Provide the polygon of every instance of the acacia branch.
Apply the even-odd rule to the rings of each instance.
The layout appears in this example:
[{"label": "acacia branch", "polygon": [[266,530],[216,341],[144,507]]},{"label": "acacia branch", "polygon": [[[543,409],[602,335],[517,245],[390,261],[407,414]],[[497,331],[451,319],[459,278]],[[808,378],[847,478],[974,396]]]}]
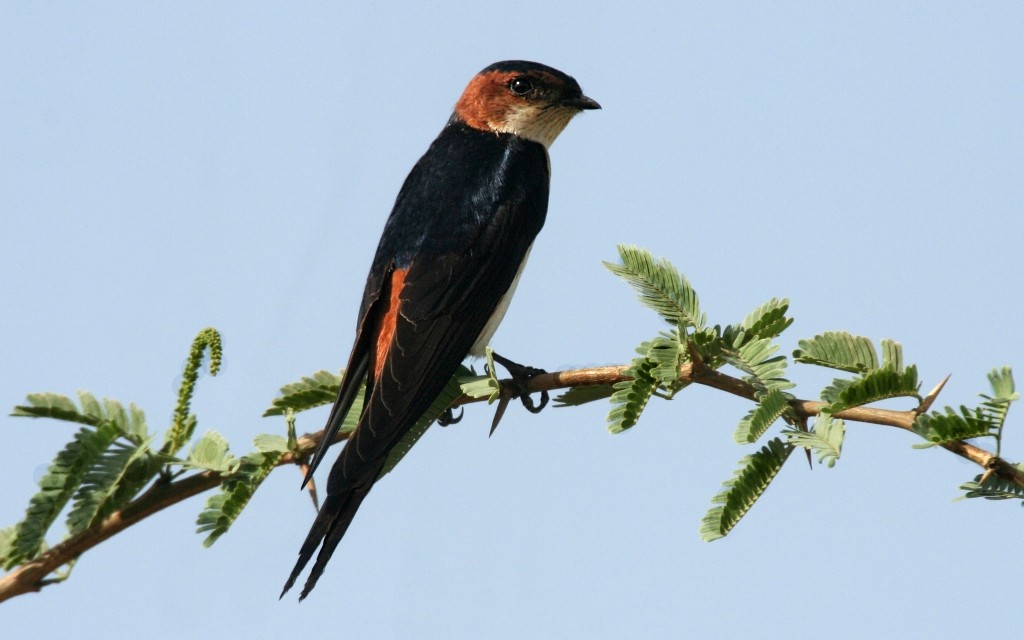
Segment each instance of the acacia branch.
[{"label": "acacia branch", "polygon": [[[218,486],[226,479],[215,472],[205,471],[175,481],[159,480],[140,496],[102,521],[70,537],[0,578],[0,602],[25,593],[34,592],[53,582],[46,577],[78,558],[85,552],[149,516],[180,502]],[[627,380],[627,365],[570,370],[543,374],[531,378],[527,386],[531,392],[552,391],[591,385],[608,385]],[[942,387],[941,383],[916,410],[900,411],[862,407],[847,409],[833,415],[844,420],[889,426],[911,431],[916,417],[928,408]],[[697,360],[697,364],[688,363],[681,366],[679,380],[715,388],[755,402],[755,388],[743,380],[706,367]],[[1024,473],[1007,461],[988,451],[963,441],[942,444],[946,449],[979,465],[984,469],[1024,486]],[[323,436],[323,431],[303,435],[298,441],[298,454],[287,453],[280,458],[277,465],[302,464],[308,454],[315,450]],[[800,417],[816,416],[828,405],[822,402],[794,399],[789,404]],[[485,400],[463,395],[453,403],[453,407]],[[340,433],[335,442],[347,439],[348,433]]]}]

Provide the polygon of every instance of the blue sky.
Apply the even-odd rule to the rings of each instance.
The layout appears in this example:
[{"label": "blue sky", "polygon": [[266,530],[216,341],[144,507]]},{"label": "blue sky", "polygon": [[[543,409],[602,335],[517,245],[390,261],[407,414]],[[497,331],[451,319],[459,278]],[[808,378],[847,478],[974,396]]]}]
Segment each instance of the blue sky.
[{"label": "blue sky", "polygon": [[[365,273],[402,178],[440,129],[468,78],[491,61],[533,59],[569,72],[605,109],[577,117],[553,147],[549,218],[494,346],[504,354],[549,369],[622,362],[662,327],[603,266],[620,242],[636,243],[672,260],[694,283],[712,323],[733,323],[770,297],[789,297],[796,322],[781,342],[788,353],[799,339],[832,329],[900,340],[927,387],[953,373],[940,404],[973,403],[992,367],[1024,364],[1020,333],[1024,182],[1024,7],[1018,3],[548,3],[365,3],[180,3],[0,3],[0,300],[0,405],[10,409],[30,392],[83,390],[143,406],[153,429],[167,423],[189,341],[205,325],[223,332],[226,356],[221,376],[202,378],[194,407],[202,429],[217,429],[243,454],[259,432],[283,433],[281,421],[259,417],[282,384],[346,360]],[[707,545],[697,535],[702,514],[747,450],[732,443],[732,429],[749,407],[741,400],[696,387],[670,403],[653,403],[637,429],[614,437],[604,431],[605,404],[532,416],[514,407],[488,440],[489,410],[474,406],[457,427],[433,430],[367,500],[315,593],[303,604],[276,598],[314,514],[293,470],[276,470],[232,531],[209,550],[192,531],[204,499],[192,499],[142,523],[84,556],[68,582],[3,604],[0,622],[27,637],[100,638],[125,628],[152,638],[311,635],[390,637],[963,637],[1018,628],[1018,598],[1002,577],[1020,575],[1022,511],[1010,503],[951,502],[978,469],[944,452],[913,450],[911,434],[853,423],[836,469],[790,464],[745,521],[725,540]],[[74,430],[65,424],[1,417],[0,525],[19,520],[41,471]],[[790,370],[802,397],[812,397],[831,376],[797,365]],[[1005,444],[1008,458],[1022,458],[1024,425],[1014,411]],[[320,413],[302,416],[300,430],[320,428]]]}]

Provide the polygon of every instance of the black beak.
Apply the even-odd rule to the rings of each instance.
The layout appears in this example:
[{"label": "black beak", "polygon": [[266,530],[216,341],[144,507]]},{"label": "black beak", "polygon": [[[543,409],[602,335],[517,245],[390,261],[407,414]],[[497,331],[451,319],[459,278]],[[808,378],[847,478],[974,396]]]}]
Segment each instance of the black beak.
[{"label": "black beak", "polygon": [[601,109],[600,104],[594,100],[582,94],[577,97],[566,98],[561,101],[562,105],[582,110],[588,110]]}]

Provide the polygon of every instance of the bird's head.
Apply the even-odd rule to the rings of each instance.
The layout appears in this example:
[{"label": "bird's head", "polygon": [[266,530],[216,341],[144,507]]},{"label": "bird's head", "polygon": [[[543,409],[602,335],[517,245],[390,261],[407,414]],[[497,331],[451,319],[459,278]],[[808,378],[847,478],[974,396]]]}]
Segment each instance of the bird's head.
[{"label": "bird's head", "polygon": [[455,117],[471,127],[488,132],[513,134],[549,146],[577,113],[583,110],[602,108],[597,102],[584,95],[575,79],[557,70],[538,63],[525,61],[504,61],[487,66],[471,80],[455,107]]}]

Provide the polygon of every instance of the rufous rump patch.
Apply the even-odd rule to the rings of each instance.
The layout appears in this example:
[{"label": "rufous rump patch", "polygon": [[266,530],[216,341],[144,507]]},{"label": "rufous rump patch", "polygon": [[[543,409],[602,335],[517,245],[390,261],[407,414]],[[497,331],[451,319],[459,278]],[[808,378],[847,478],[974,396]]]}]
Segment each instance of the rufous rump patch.
[{"label": "rufous rump patch", "polygon": [[393,342],[400,308],[400,295],[403,289],[408,269],[395,269],[392,273],[389,288],[389,295],[388,306],[381,319],[378,332],[376,348],[374,356],[374,379],[379,378]]}]

